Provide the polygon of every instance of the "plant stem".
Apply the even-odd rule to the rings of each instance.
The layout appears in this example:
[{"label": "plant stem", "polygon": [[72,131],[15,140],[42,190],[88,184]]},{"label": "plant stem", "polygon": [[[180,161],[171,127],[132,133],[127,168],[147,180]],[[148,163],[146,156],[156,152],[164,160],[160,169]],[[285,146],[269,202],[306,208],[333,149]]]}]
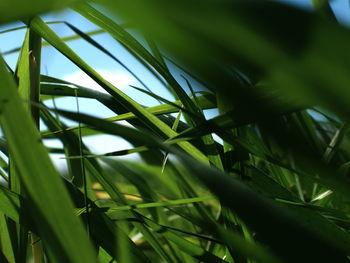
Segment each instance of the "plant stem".
[{"label": "plant stem", "polygon": [[32,250],[33,262],[36,263],[42,263],[42,248],[41,241],[40,237],[39,237],[33,233],[29,233],[31,234],[31,242]]}]

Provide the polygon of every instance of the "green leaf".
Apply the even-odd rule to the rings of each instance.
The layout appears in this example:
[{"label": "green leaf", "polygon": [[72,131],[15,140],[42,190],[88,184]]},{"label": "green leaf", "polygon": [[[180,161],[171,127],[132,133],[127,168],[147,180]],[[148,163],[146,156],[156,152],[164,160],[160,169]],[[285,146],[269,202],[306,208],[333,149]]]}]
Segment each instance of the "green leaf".
[{"label": "green leaf", "polygon": [[77,0],[66,0],[62,1],[56,0],[49,1],[41,0],[34,0],[30,2],[30,3],[24,0],[17,0],[13,2],[3,1],[0,2],[0,10],[2,10],[1,14],[0,23],[5,23],[15,21],[22,19],[26,19],[26,18],[46,12],[62,8],[68,5],[78,2]]},{"label": "green leaf", "polygon": [[[20,54],[15,74],[18,82],[18,92],[21,98],[24,102],[25,109],[29,112],[36,125],[39,126],[39,110],[33,104],[39,102],[40,86],[39,78],[40,74],[41,46],[41,38],[33,31],[29,28],[27,30]],[[28,229],[20,225],[15,225],[14,222],[9,221],[9,225],[12,225],[12,230],[11,237],[13,240],[16,258],[16,262],[22,263],[26,263],[26,258],[28,242]],[[25,192],[20,181],[20,176],[17,167],[17,160],[10,154],[9,159],[10,166],[9,181],[10,189],[19,194],[23,194]],[[33,255],[36,261],[37,258],[41,258],[42,254],[40,246],[40,242],[36,242],[32,247]],[[32,232],[31,237],[35,236]]]},{"label": "green leaf", "polygon": [[[25,110],[17,92],[15,84],[2,59],[0,62],[0,75],[4,84],[0,96],[0,123],[11,151],[11,155],[15,158],[21,181],[25,188],[31,203],[30,207],[33,211],[32,216],[38,227],[38,233],[49,248],[52,256],[59,260],[75,262],[94,262],[94,252],[83,230],[81,223],[73,214],[73,206],[71,201],[59,175],[53,166],[50,160],[45,148],[40,141],[40,135],[33,122],[29,114]],[[85,253],[79,253],[79,251],[85,251]],[[25,144],[27,148],[22,148]]]},{"label": "green leaf", "polygon": [[[152,114],[148,112],[140,105],[100,76],[96,71],[87,64],[62,41],[40,18],[34,18],[31,22],[32,28],[47,41],[62,53],[92,78],[117,100],[121,102],[124,106],[132,112],[143,122],[152,129],[158,132],[164,136],[171,137],[176,136],[176,133],[168,126]],[[180,142],[179,145],[183,149],[203,162],[208,162],[207,158],[196,148],[191,144],[187,142]]]}]

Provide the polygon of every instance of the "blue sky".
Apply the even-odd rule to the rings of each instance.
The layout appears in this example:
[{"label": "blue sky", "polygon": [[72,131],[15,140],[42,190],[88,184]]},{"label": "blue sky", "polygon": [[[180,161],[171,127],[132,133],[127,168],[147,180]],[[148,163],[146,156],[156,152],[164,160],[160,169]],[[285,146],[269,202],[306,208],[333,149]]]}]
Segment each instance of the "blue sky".
[{"label": "blue sky", "polygon": [[[338,21],[344,24],[345,25],[350,26],[350,17],[349,0],[333,0],[329,1],[333,10],[337,17]],[[302,8],[311,9],[312,9],[312,0],[280,0],[278,1],[283,2],[289,4],[298,6]]]},{"label": "blue sky", "polygon": [[[106,79],[142,104],[149,106],[157,104],[155,100],[129,87],[129,85],[141,86],[136,79],[135,79],[116,62],[83,40],[77,40],[67,43],[70,47],[90,65],[98,71]],[[52,47],[44,47],[42,57],[42,73],[67,80],[84,86],[101,90],[94,82],[72,63]],[[161,83],[157,80],[120,45],[113,39],[106,34],[100,34],[92,37],[101,44],[125,64],[145,82],[156,94],[172,99],[170,94],[166,93]],[[131,146],[126,142],[111,136],[95,136],[84,139],[84,142],[93,149],[96,153],[100,153],[124,149]],[[66,21],[74,25],[81,30],[85,32],[97,29],[97,27],[73,11],[65,10],[63,11],[54,13],[41,17],[46,21]],[[21,45],[24,37],[25,30],[18,30],[8,33],[0,34],[0,51],[5,52]],[[102,105],[92,100],[86,99],[80,99],[79,102],[82,113],[83,112],[101,117],[109,117],[115,115]],[[344,24],[350,26],[350,12],[348,0],[335,0],[331,2],[332,7],[336,14],[339,21]],[[75,111],[76,107],[74,98],[57,99],[56,103],[59,108],[64,108]],[[68,27],[63,24],[54,24],[50,27],[61,37],[72,35],[73,33]],[[280,0],[283,2],[299,6],[303,8],[312,8],[311,0]],[[4,57],[11,67],[14,68],[16,64],[18,53],[10,55]],[[0,31],[16,27],[23,25],[19,23],[15,23],[7,25],[0,26]],[[65,162],[57,157],[60,156],[54,156],[55,163],[61,166]],[[47,141],[46,145],[59,146],[58,141]],[[179,84],[185,84],[182,78],[178,77]],[[209,115],[215,114],[212,111]],[[53,106],[49,102],[48,106]]]},{"label": "blue sky", "polygon": [[[91,66],[97,70],[107,80],[144,105],[149,106],[156,105],[156,101],[148,96],[133,89],[129,85],[141,86],[136,79],[117,63],[107,56],[83,40],[75,40],[67,44]],[[77,67],[52,47],[44,47],[42,54],[42,62],[41,69],[43,73],[59,78],[67,80],[83,86],[96,89],[105,92],[98,85]],[[171,100],[171,96],[165,92],[158,80],[156,79],[119,44],[107,34],[100,34],[92,37],[106,48],[125,64],[143,80],[147,86],[152,87],[154,92],[162,90],[162,96],[166,95]],[[124,149],[132,147],[128,143],[113,136],[104,135],[85,138],[84,141],[95,153],[100,153]],[[43,16],[44,21],[67,21],[85,32],[97,29],[97,27],[73,11],[66,10],[64,11]],[[116,115],[101,104],[91,99],[79,99],[79,106],[81,111],[93,115],[101,117],[108,117]],[[18,30],[4,34],[0,34],[0,51],[5,52],[11,50],[15,47],[19,47],[23,41],[25,30]],[[75,98],[56,99],[56,107],[76,111],[76,102]],[[59,36],[64,37],[74,34],[65,24],[54,24],[50,26]],[[17,62],[18,52],[4,57],[8,64],[14,69]],[[19,22],[1,27],[0,31],[6,30],[12,28],[22,26]],[[54,147],[59,147],[61,144],[56,140],[47,140],[44,144]],[[60,166],[64,165],[64,160],[59,159],[60,155],[53,155],[54,162]],[[70,126],[74,122],[66,121]],[[48,102],[47,105],[52,107],[52,103]]]}]

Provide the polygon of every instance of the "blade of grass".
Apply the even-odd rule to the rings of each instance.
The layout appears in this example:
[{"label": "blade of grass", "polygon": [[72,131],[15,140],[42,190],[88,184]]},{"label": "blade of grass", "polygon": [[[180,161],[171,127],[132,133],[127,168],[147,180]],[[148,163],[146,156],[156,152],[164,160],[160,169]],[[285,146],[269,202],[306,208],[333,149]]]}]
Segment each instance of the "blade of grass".
[{"label": "blade of grass", "polygon": [[187,240],[182,238],[180,235],[175,232],[168,229],[152,221],[145,217],[142,217],[145,221],[147,225],[153,229],[153,231],[159,232],[186,253],[199,260],[206,262],[223,262],[221,263],[228,262],[206,251],[202,248]]},{"label": "blade of grass", "polygon": [[119,64],[129,73],[144,87],[149,91],[150,91],[149,87],[132,71],[123,63],[116,57],[106,49],[88,35],[83,32],[76,27],[69,23],[65,22],[66,25],[79,36],[83,39],[85,40],[96,48],[104,53],[110,57]]},{"label": "blade of grass", "polygon": [[[87,171],[98,181],[99,181],[106,191],[111,197],[115,201],[119,201],[124,200],[123,196],[119,192],[115,184],[111,179],[99,166],[97,162],[94,162],[90,159],[85,159],[86,167]],[[90,214],[93,223],[92,226],[92,235],[103,248],[116,258],[120,259],[120,254],[112,245],[115,241],[117,236],[124,233],[117,234],[120,233],[113,228],[101,230],[96,225],[96,221],[94,221],[94,214]],[[145,239],[163,259],[167,262],[172,262],[168,254],[165,250],[160,244],[159,240],[148,229],[141,225],[137,225],[137,227],[143,235]],[[126,237],[123,238],[123,242],[127,242],[127,245],[130,250],[128,254],[137,256],[137,258],[143,262],[146,261],[145,256],[136,247],[131,241],[127,241]],[[77,135],[71,132],[67,131],[64,134],[60,135],[62,142],[64,142],[69,138],[71,138],[69,144],[71,147],[78,144],[77,140],[72,140],[73,137],[77,137]],[[57,125],[57,121],[52,118],[47,119],[48,126],[54,129]],[[101,220],[108,222],[106,217],[97,220]],[[84,150],[88,150],[85,147],[84,145]],[[106,226],[110,226],[109,222]],[[106,232],[108,234],[101,234]]]},{"label": "blade of grass", "polygon": [[[39,76],[40,76],[41,45],[41,38],[33,31],[29,28],[27,31],[21,51],[15,74],[18,80],[18,92],[20,96],[25,102],[25,107],[33,119],[36,126],[39,127],[39,110],[32,105],[31,102],[37,103],[39,98],[40,90]],[[28,237],[28,230],[21,226],[14,224],[13,228],[17,231],[16,261],[26,263],[26,257]],[[10,155],[10,189],[21,195],[24,195],[24,191],[21,184],[20,179],[19,172],[16,166],[16,160]],[[32,241],[32,251],[35,263],[40,263],[42,261],[41,241],[33,243],[33,240],[39,239],[34,233],[30,233]]]},{"label": "blade of grass", "polygon": [[13,236],[11,236],[11,233],[10,228],[8,223],[8,219],[3,212],[0,212],[0,249],[1,253],[4,258],[5,262],[11,263],[15,263],[15,250],[13,247]]},{"label": "blade of grass", "polygon": [[[40,226],[39,230],[39,234],[49,248],[52,255],[57,259],[61,259],[61,261],[82,262],[94,262],[94,252],[86,237],[86,233],[84,233],[81,223],[73,214],[73,206],[59,175],[54,168],[44,147],[40,141],[40,135],[29,115],[25,110],[18,95],[16,86],[2,59],[0,61],[0,74],[4,84],[0,96],[0,123],[11,150],[12,157],[14,156],[21,180],[30,198],[33,211],[33,220]],[[24,149],[22,145],[26,145],[29,148]],[[51,210],[50,214],[45,212]],[[84,251],[84,253],[79,253],[79,251]]]},{"label": "blade of grass", "polygon": [[[36,32],[78,66],[93,79],[115,98],[121,102],[127,108],[137,116],[143,122],[152,129],[167,137],[172,137],[177,134],[168,126],[152,114],[148,112],[141,106],[125,94],[104,79],[92,68],[87,64],[66,45],[44,22],[39,18],[37,17],[32,20],[31,25]],[[208,162],[207,158],[197,149],[191,144],[187,142],[180,142],[179,145],[185,151],[194,156],[203,162]]]},{"label": "blade of grass", "polygon": [[[174,113],[178,112],[178,108],[172,106],[168,104],[161,104],[163,105],[152,106],[154,107],[145,108],[146,110],[155,115],[160,115]],[[204,95],[197,98],[200,104],[203,109],[210,109],[215,107],[215,105],[212,101],[213,96],[209,95]],[[129,112],[127,113],[121,114],[117,116],[107,118],[105,119],[113,122],[132,119],[137,117],[133,113]],[[57,133],[63,132],[63,130],[59,130],[52,132],[43,132],[43,136],[46,138],[53,135]],[[64,95],[71,95],[70,90],[66,92],[69,88],[62,88]],[[83,125],[82,126],[83,137],[88,129]],[[76,126],[67,128],[67,130],[75,130],[79,127]],[[180,106],[180,102],[175,100],[174,104]],[[44,93],[47,86],[43,85]],[[49,94],[53,94],[54,92],[50,90]],[[94,134],[90,130],[88,134]],[[59,89],[58,93],[60,94],[61,86]],[[87,93],[86,97],[91,96]],[[82,90],[82,94],[84,94],[84,90]],[[93,94],[90,95],[93,96]]]},{"label": "blade of grass", "polygon": [[[29,3],[24,0],[17,0],[13,2],[9,2],[5,1],[0,2],[0,10],[2,10],[2,15],[0,19],[1,24],[18,20],[18,19],[30,17],[39,14],[53,10],[62,8],[79,1],[75,0],[65,0],[61,1],[55,0],[51,1],[39,0],[34,0]],[[12,8],[15,6],[17,8]]]},{"label": "blade of grass", "polygon": [[[114,134],[118,134],[129,140],[143,140],[145,144],[152,144],[165,150],[176,153],[188,170],[190,174],[194,175],[202,181],[209,189],[213,191],[228,208],[235,212],[244,220],[247,225],[260,234],[264,241],[272,247],[275,253],[287,262],[293,262],[301,257],[305,257],[305,253],[313,252],[307,255],[311,258],[315,259],[317,257],[321,260],[328,258],[333,260],[335,256],[339,262],[346,262],[346,253],[343,249],[338,247],[325,236],[313,229],[306,228],[302,220],[290,211],[265,198],[254,192],[242,183],[228,176],[217,170],[206,167],[172,148],[168,148],[142,133],[133,129],[110,123],[91,117],[80,115],[82,122],[88,122],[92,125],[110,132]],[[66,117],[74,119],[76,114],[59,111]],[[281,235],[286,235],[290,238],[282,244],[280,242]],[[289,247],[293,247],[297,253],[291,257]],[[279,231],[269,231],[278,227]],[[240,202],[233,202],[230,200],[240,200]],[[256,216],[262,220],[255,220]]]}]

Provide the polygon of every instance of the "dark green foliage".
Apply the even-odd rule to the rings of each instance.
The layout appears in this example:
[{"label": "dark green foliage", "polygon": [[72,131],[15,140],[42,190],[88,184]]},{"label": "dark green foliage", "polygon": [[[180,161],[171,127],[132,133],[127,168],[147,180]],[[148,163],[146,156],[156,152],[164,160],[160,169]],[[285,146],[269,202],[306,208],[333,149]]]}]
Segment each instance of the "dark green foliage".
[{"label": "dark green foliage", "polygon": [[[348,125],[350,109],[349,62],[350,30],[338,24],[327,1],[313,1],[315,10],[311,12],[271,1],[232,1],[194,0],[64,1],[50,4],[37,0],[30,4],[15,0],[21,7],[18,11],[6,4],[0,4],[6,12],[0,22],[22,20],[29,29],[21,49],[17,67],[13,72],[2,58],[0,62],[0,122],[3,136],[0,140],[0,174],[4,182],[0,189],[0,262],[7,262],[102,262],[232,262],[236,263],[349,262],[350,250],[350,173],[350,141]],[[139,80],[141,87],[130,87],[158,100],[159,105],[145,107],[106,80],[70,48],[65,42],[79,38],[104,53]],[[42,46],[51,45],[100,85],[108,94],[95,91],[54,77],[43,75],[40,71],[41,40],[45,40]],[[90,36],[97,33],[109,33],[174,96],[169,101],[150,87],[108,50]],[[70,8],[101,28],[95,32],[85,32],[69,23],[64,22],[76,35],[61,39],[38,15],[62,5],[71,4]],[[103,120],[88,114],[47,107],[45,101],[64,97],[86,98],[98,101],[117,115]],[[130,142],[131,148],[97,154],[84,144],[86,136],[107,134]],[[64,153],[68,168],[67,174],[60,174],[50,161],[49,153]],[[62,142],[63,148],[47,148],[41,141],[55,138]],[[206,109],[217,109],[220,115],[208,119],[205,114]],[[39,113],[47,128],[39,132],[37,126]],[[135,161],[119,158],[132,154],[140,157]],[[67,118],[80,124],[70,127],[63,122]],[[184,80],[184,86],[178,80],[180,75]],[[126,121],[130,127],[119,122]]]}]

